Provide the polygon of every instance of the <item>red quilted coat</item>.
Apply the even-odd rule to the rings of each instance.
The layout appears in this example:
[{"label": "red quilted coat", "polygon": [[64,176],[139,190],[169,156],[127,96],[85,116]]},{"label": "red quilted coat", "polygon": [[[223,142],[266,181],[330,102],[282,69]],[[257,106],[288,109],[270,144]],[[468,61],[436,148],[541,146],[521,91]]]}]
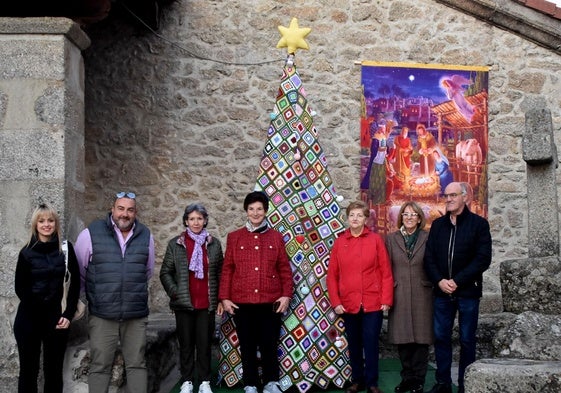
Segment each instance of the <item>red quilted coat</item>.
[{"label": "red quilted coat", "polygon": [[219,300],[227,299],[237,303],[272,303],[282,296],[292,297],[293,289],[293,279],[289,261],[282,236],[278,231],[271,229],[261,233],[250,232],[244,227],[228,234],[227,243],[219,290]]}]

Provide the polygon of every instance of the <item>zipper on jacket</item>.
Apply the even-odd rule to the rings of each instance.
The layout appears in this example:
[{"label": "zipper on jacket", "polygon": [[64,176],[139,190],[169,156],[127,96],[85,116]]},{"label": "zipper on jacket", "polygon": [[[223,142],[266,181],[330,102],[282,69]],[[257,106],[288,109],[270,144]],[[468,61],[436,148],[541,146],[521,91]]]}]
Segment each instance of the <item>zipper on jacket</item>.
[{"label": "zipper on jacket", "polygon": [[456,225],[453,225],[450,234],[449,244],[448,251],[448,269],[449,279],[452,279],[453,275],[453,261],[455,248],[456,232]]}]

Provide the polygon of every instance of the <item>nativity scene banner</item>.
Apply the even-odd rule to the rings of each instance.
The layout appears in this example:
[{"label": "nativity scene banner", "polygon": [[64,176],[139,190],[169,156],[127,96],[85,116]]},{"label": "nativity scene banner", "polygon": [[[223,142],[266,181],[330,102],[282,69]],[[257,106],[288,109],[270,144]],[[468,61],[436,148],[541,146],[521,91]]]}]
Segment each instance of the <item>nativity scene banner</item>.
[{"label": "nativity scene banner", "polygon": [[406,201],[414,200],[421,206],[427,219],[428,228],[433,220],[445,214],[443,194],[446,186],[452,181],[465,182],[468,190],[468,207],[473,212],[487,218],[488,94],[488,67],[480,67],[394,63],[363,62],[361,71],[362,99],[360,126],[361,159],[360,182],[361,198],[369,205],[371,212],[369,226],[378,233],[384,234],[397,230],[397,218],[401,205]]}]

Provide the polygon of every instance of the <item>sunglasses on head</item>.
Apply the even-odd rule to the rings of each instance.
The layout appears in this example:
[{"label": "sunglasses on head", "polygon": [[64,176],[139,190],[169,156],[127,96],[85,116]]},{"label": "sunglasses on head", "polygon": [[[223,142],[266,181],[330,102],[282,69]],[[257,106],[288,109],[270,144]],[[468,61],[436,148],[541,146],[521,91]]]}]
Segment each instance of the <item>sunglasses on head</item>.
[{"label": "sunglasses on head", "polygon": [[126,192],[122,191],[124,192],[118,192],[116,195],[117,198],[122,198],[126,197],[131,199],[135,199],[136,196],[135,193],[131,192]]}]

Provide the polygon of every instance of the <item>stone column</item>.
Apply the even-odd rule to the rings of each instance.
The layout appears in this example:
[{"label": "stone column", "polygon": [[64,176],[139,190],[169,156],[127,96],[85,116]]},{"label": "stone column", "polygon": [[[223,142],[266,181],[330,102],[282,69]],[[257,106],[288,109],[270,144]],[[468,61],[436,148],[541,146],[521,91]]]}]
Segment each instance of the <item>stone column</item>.
[{"label": "stone column", "polygon": [[528,233],[528,258],[502,261],[500,268],[500,276],[504,311],[518,314],[528,311],[554,315],[559,315],[561,308],[561,300],[558,295],[561,291],[561,266],[559,252],[560,243],[559,239],[558,200],[557,196],[556,171],[558,160],[556,147],[554,141],[551,113],[548,109],[535,108],[527,111],[525,123],[526,129],[522,141],[522,156],[527,165]]},{"label": "stone column", "polygon": [[465,378],[466,391],[473,393],[511,392],[515,391],[534,392],[558,392],[561,375],[561,352],[558,344],[561,303],[561,267],[559,251],[557,183],[555,173],[558,161],[550,110],[535,107],[526,113],[525,130],[522,141],[522,154],[527,166],[528,208],[528,238],[529,258],[503,261],[500,267],[500,274],[505,320],[497,319],[495,325],[488,329],[494,346],[494,353],[499,359],[480,359],[468,367]]},{"label": "stone column", "polygon": [[18,358],[12,327],[18,302],[14,292],[14,273],[18,252],[28,239],[30,212],[38,203],[45,202],[53,205],[61,215],[64,237],[74,239],[82,224],[80,219],[84,188],[84,67],[81,51],[90,45],[89,37],[73,21],[63,18],[0,18],[0,117],[0,370],[0,393],[15,391],[18,371]]},{"label": "stone column", "polygon": [[522,150],[523,158],[527,165],[528,199],[528,217],[529,257],[559,256],[559,234],[556,171],[558,161],[556,148],[554,141],[551,113],[548,109],[533,109],[526,112],[525,125],[525,131],[522,142]]}]

